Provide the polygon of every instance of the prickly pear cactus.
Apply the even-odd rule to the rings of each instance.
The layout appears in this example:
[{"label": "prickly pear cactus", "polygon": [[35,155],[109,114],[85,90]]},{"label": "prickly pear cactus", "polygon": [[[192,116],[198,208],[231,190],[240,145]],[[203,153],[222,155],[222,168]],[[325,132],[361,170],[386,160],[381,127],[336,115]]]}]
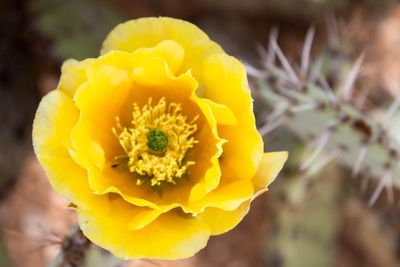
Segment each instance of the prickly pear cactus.
[{"label": "prickly pear cactus", "polygon": [[[366,92],[362,91],[355,92],[354,85],[363,61],[363,54],[350,66],[345,62],[333,62],[332,55],[324,53],[313,61],[310,57],[310,53],[314,34],[314,30],[310,29],[305,39],[301,61],[298,67],[293,67],[277,44],[277,34],[274,30],[270,37],[268,50],[262,50],[263,68],[258,69],[248,65],[248,72],[254,78],[260,96],[273,110],[265,116],[264,125],[259,129],[263,136],[280,126],[286,127],[306,143],[312,150],[309,156],[302,163],[300,168],[307,175],[314,174],[335,159],[338,163],[351,169],[354,176],[363,176],[367,182],[369,178],[378,179],[378,184],[368,203],[374,204],[384,188],[388,191],[388,200],[393,201],[393,186],[400,187],[400,169],[398,165],[400,152],[399,140],[395,135],[396,122],[394,116],[400,105],[400,99],[397,99],[383,111],[375,112],[367,112],[362,106],[366,98]],[[345,78],[341,77],[344,73],[346,69]]]}]

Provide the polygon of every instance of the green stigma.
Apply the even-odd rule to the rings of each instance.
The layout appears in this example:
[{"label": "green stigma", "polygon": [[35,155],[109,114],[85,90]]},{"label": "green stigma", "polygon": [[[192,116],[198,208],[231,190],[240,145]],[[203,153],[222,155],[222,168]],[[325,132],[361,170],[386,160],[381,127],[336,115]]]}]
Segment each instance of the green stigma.
[{"label": "green stigma", "polygon": [[155,152],[164,152],[167,146],[168,142],[168,138],[166,134],[162,131],[158,129],[152,129],[154,130],[150,130],[147,135],[147,145],[149,149]]}]

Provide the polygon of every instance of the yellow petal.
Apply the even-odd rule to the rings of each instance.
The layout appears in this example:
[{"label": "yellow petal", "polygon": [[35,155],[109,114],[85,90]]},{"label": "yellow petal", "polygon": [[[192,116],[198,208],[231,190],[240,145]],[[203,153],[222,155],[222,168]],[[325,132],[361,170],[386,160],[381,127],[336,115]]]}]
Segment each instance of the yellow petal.
[{"label": "yellow petal", "polygon": [[78,61],[70,59],[65,61],[62,66],[62,73],[58,87],[61,90],[71,96],[73,96],[78,88],[87,81],[87,74],[86,69],[91,66],[96,65],[107,65],[116,67],[130,71],[135,67],[150,58],[157,58],[163,61],[175,75],[182,64],[184,57],[184,50],[177,42],[170,40],[166,40],[153,47],[145,48],[144,47],[137,50],[133,53],[127,53],[119,51],[112,51],[96,59],[87,59],[82,61]]},{"label": "yellow petal", "polygon": [[51,92],[43,98],[39,105],[33,125],[33,146],[38,159],[44,168],[51,184],[56,191],[63,195],[70,201],[85,207],[91,200],[91,194],[88,186],[86,171],[74,162],[70,156],[64,144],[69,143],[69,133],[71,129],[76,123],[78,119],[78,111],[71,98],[61,91],[56,90]]},{"label": "yellow petal", "polygon": [[204,203],[208,203],[204,206],[212,207],[216,207],[225,210],[233,210],[237,208],[241,204],[252,196],[254,192],[252,185],[248,180],[236,180],[238,181],[229,182],[221,184],[217,189],[212,192],[204,199]]},{"label": "yellow petal", "polygon": [[62,74],[60,78],[59,84],[57,89],[61,90],[67,94],[71,97],[73,97],[78,87],[82,85],[87,79],[86,68],[89,61],[85,61],[81,62],[74,60],[70,59],[65,61],[62,66],[61,70]]},{"label": "yellow petal", "polygon": [[71,59],[65,61],[62,66],[61,71],[62,74],[58,85],[58,89],[73,97],[79,88],[87,82],[88,78],[88,69],[103,66],[110,66],[129,71],[131,71],[137,62],[136,58],[138,57],[133,54],[119,51],[112,51],[98,58],[91,58],[80,61],[75,60]]},{"label": "yellow petal", "polygon": [[[256,194],[247,200],[243,202],[234,210],[223,210],[224,205],[214,205],[220,208],[206,208],[204,212],[201,214],[202,220],[208,224],[212,235],[222,234],[228,231],[237,225],[248,212],[251,201],[261,193],[265,191],[267,187],[271,184],[281,170],[288,156],[288,152],[270,152],[263,155],[259,168],[253,180],[255,191]],[[243,188],[243,185],[231,186],[232,190],[240,188]],[[220,195],[230,195],[233,193],[224,192]],[[234,206],[234,202],[229,203]],[[230,206],[225,204],[225,208]],[[221,201],[217,203],[225,203]],[[225,186],[221,186],[223,189]]]},{"label": "yellow petal", "polygon": [[230,182],[221,181],[221,182],[217,189],[211,192],[198,202],[194,202],[190,203],[186,206],[183,206],[182,209],[186,212],[192,212],[195,214],[199,214],[207,208],[212,207],[217,208],[222,210],[231,211],[236,209],[243,203],[248,200],[252,199],[254,192],[254,188],[253,183],[249,180],[239,180],[228,181]]},{"label": "yellow petal", "polygon": [[181,66],[184,56],[184,50],[179,44],[171,40],[165,40],[152,47],[143,47],[138,49],[133,52],[125,52],[117,50],[113,50],[101,56],[91,63],[99,65],[108,65],[123,69],[129,72],[133,72],[135,78],[138,82],[142,82],[148,85],[153,85],[151,80],[144,76],[143,75],[144,81],[141,80],[143,72],[154,75],[158,82],[152,82],[158,85],[163,85],[162,81],[168,81],[181,75],[176,72]]},{"label": "yellow petal", "polygon": [[144,209],[118,201],[112,201],[108,206],[102,209],[98,207],[90,210],[82,209],[78,209],[78,218],[80,226],[84,234],[94,243],[108,250],[121,259],[149,258],[168,259],[176,259],[188,257],[193,255],[205,246],[210,235],[207,225],[197,218],[179,215],[180,213],[173,211],[163,214],[155,220],[138,230],[133,230],[137,227],[132,227],[133,219]]},{"label": "yellow petal", "polygon": [[279,173],[283,167],[288,157],[288,152],[270,152],[265,154],[264,153],[258,169],[253,179],[253,181],[256,191],[260,190],[265,189],[272,183]]},{"label": "yellow petal", "polygon": [[202,214],[201,212],[201,217],[202,221],[206,223],[209,227],[211,235],[217,235],[222,234],[234,228],[243,218],[248,212],[250,208],[250,199],[240,205],[237,209],[230,211],[223,210],[218,208],[207,208]]},{"label": "yellow petal", "polygon": [[152,209],[143,209],[143,211],[138,212],[131,218],[128,226],[129,230],[139,230],[145,227],[150,223],[157,219],[162,213],[161,211]]},{"label": "yellow petal", "polygon": [[209,39],[207,35],[196,26],[188,22],[176,19],[163,17],[157,18],[143,18],[129,21],[121,24],[114,28],[107,37],[103,44],[101,52],[103,54],[113,50],[118,50],[131,52],[143,47],[152,47],[165,40],[172,40],[179,44],[185,52],[184,59],[178,73],[182,73],[190,69],[196,79],[201,77],[202,73],[202,62],[209,54],[224,52],[218,45]]},{"label": "yellow petal", "polygon": [[[217,126],[217,122],[215,117],[209,104],[203,101],[195,95],[191,95],[191,100],[196,103],[204,115],[206,122],[205,127],[201,127],[196,135],[200,141],[190,153],[196,155],[195,160],[196,164],[193,169],[195,170],[205,163],[212,164],[207,168],[203,178],[194,185],[190,192],[189,202],[196,202],[202,199],[219,185],[221,173],[219,162],[219,158],[223,152],[222,146],[226,141],[218,137]],[[216,151],[207,157],[203,157],[205,151],[211,151]],[[195,153],[201,150],[203,155],[197,154]],[[210,131],[203,131],[208,127]]]},{"label": "yellow petal", "polygon": [[183,61],[185,52],[183,48],[176,42],[172,40],[166,40],[161,42],[155,46],[150,48],[145,47],[135,50],[134,54],[138,57],[145,59],[152,58],[159,58],[166,63],[171,70],[172,73],[176,74],[180,67]]},{"label": "yellow petal", "polygon": [[79,121],[72,131],[71,136],[74,150],[81,163],[86,167],[89,163],[101,168],[107,159],[119,154],[120,150],[117,140],[113,134],[112,129],[115,125],[115,118],[120,112],[124,106],[128,95],[131,89],[131,84],[126,71],[110,66],[98,66],[94,65],[87,69],[88,80],[76,93],[74,99],[78,108],[80,109],[80,116]]},{"label": "yellow petal", "polygon": [[204,78],[204,97],[228,107],[234,114],[239,124],[230,126],[223,125],[218,128],[219,135],[223,138],[227,139],[228,143],[224,145],[224,152],[221,167],[223,171],[222,175],[224,176],[224,168],[232,169],[239,179],[249,179],[254,176],[263,153],[263,142],[261,137],[256,128],[251,95],[247,82],[246,72],[243,65],[236,59],[225,54],[213,54],[207,58],[203,66]]},{"label": "yellow petal", "polygon": [[119,50],[128,52],[132,52],[139,48],[148,47],[152,47],[156,45],[162,41],[169,39],[167,33],[158,18],[142,18],[144,19],[131,20],[118,25],[110,32],[103,43],[103,46],[101,50],[101,54],[104,54],[110,51],[115,50]]},{"label": "yellow petal", "polygon": [[89,184],[94,193],[101,195],[109,193],[116,193],[123,197],[128,202],[134,205],[142,207],[150,207],[153,209],[160,210],[157,201],[159,198],[156,193],[149,187],[140,186],[135,183],[137,179],[136,174],[125,171],[119,170],[106,166],[101,170],[93,166],[88,167]]},{"label": "yellow petal", "polygon": [[230,108],[224,105],[217,103],[214,102],[208,99],[202,98],[198,98],[198,101],[203,103],[211,108],[212,112],[215,117],[218,124],[231,125],[236,125],[238,124],[238,120],[237,120],[235,115],[230,109]]},{"label": "yellow petal", "polygon": [[[189,71],[176,77],[169,68],[169,66],[161,59],[157,57],[152,57],[145,60],[138,66],[133,69],[131,75],[132,79],[138,84],[142,86],[149,87],[155,87],[164,89],[163,92],[165,96],[172,93],[177,93],[186,96],[190,95],[198,86],[197,81],[194,79]],[[169,93],[167,90],[173,91]]]}]

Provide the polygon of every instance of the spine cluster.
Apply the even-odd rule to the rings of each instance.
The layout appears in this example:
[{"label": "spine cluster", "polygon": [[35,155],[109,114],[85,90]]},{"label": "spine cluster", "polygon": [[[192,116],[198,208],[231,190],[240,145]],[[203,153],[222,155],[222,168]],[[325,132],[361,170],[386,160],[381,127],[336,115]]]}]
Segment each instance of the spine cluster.
[{"label": "spine cluster", "polygon": [[270,37],[268,50],[261,50],[263,68],[258,69],[248,65],[248,72],[254,79],[261,97],[272,110],[264,119],[264,124],[259,128],[260,134],[265,135],[281,126],[287,127],[292,133],[300,138],[312,151],[302,163],[300,169],[308,175],[315,174],[330,162],[334,161],[351,169],[354,177],[361,176],[365,184],[371,178],[378,179],[378,184],[369,201],[370,205],[374,204],[384,189],[387,190],[389,201],[394,202],[393,186],[400,187],[400,175],[399,160],[400,150],[399,137],[395,130],[397,112],[400,106],[400,99],[395,99],[391,105],[383,111],[372,113],[363,108],[367,96],[364,91],[355,92],[355,83],[363,61],[363,54],[358,58],[349,69],[344,80],[327,79],[336,75],[335,70],[345,66],[330,67],[327,61],[333,61],[325,54],[312,61],[310,54],[314,34],[314,30],[310,29],[305,39],[300,63],[297,68],[291,64],[277,44],[277,32],[273,31]]}]

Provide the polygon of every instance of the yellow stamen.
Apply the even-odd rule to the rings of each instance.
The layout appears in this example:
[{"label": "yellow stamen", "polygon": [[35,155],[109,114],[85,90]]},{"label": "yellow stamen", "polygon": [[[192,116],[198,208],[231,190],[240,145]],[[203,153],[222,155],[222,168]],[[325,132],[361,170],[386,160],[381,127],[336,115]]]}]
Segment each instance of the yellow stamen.
[{"label": "yellow stamen", "polygon": [[118,156],[117,159],[124,158],[128,158],[127,166],[130,172],[134,172],[142,176],[135,183],[139,185],[149,181],[151,186],[159,186],[166,183],[176,184],[177,180],[184,175],[189,166],[194,165],[195,162],[185,160],[185,156],[188,150],[192,148],[198,141],[191,137],[197,129],[196,121],[197,117],[190,122],[187,122],[187,117],[181,114],[181,105],[176,103],[171,103],[167,104],[164,97],[153,107],[151,97],[147,104],[140,108],[135,102],[133,106],[132,119],[130,127],[122,127],[119,117],[116,118],[117,124],[113,131],[118,139],[120,144],[126,153],[126,156]]}]

